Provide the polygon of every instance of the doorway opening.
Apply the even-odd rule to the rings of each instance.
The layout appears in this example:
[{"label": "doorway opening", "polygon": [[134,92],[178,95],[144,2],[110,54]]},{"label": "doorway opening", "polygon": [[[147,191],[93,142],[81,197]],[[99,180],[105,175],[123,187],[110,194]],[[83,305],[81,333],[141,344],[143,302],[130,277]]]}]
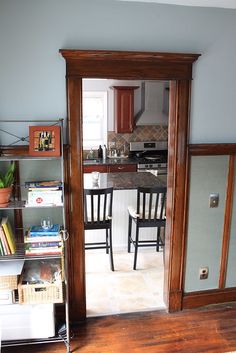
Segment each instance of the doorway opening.
[{"label": "doorway opening", "polygon": [[[83,171],[87,178],[91,172],[110,173],[109,167],[119,165],[122,171],[126,172],[128,162],[133,164],[135,170],[131,173],[144,172],[150,172],[167,184],[167,149],[168,139],[169,81],[139,80],[90,79],[82,79],[83,152]],[[86,291],[86,300],[87,316],[94,316],[162,309],[166,307],[163,299],[164,283],[164,267],[163,244],[156,252],[156,247],[140,247],[138,253],[138,263],[137,270],[133,271],[134,247],[129,254],[127,247],[128,223],[128,214],[127,209],[130,204],[135,204],[137,190],[121,190],[114,191],[113,214],[113,254],[115,266],[115,272],[110,270],[109,257],[105,250],[93,250],[85,251]],[[114,87],[135,87],[133,98],[133,111],[134,127],[131,133],[118,133],[115,128],[115,103]],[[85,231],[85,244],[91,237],[95,241],[101,241],[104,236],[104,230]],[[155,240],[157,228],[145,228],[140,230],[141,237]],[[100,148],[105,145],[107,149],[107,159],[102,159],[100,155]],[[147,151],[150,143],[159,146],[166,146],[164,151],[156,150],[152,147]],[[138,151],[131,151],[132,147],[137,145]],[[162,237],[164,240],[164,233],[162,228]],[[145,162],[145,169],[141,168]]]}]

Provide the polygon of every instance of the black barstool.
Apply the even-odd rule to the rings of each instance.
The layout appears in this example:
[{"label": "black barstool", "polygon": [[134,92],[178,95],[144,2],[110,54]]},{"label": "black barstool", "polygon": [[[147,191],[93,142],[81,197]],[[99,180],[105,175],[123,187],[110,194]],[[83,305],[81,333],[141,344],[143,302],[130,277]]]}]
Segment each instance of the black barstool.
[{"label": "black barstool", "polygon": [[94,249],[106,249],[106,253],[109,254],[110,252],[110,262],[111,270],[114,271],[113,251],[112,246],[112,214],[113,192],[113,188],[105,188],[101,189],[84,189],[84,230],[106,229],[106,236],[105,241],[93,242],[93,241],[85,243],[85,250]]},{"label": "black barstool", "polygon": [[[161,245],[164,249],[164,239],[161,235],[161,228],[163,228],[165,234],[166,217],[165,213],[166,195],[166,187],[155,187],[151,188],[145,187],[138,187],[137,192],[137,204],[136,208],[130,207],[128,209],[129,214],[128,233],[128,252],[132,251],[131,250],[131,242],[134,246],[135,251],[134,254],[134,260],[133,269],[136,270],[138,247],[144,247],[155,246],[158,252]],[[157,227],[157,238],[153,240],[140,240],[139,235],[139,229],[147,227]],[[135,239],[132,238],[132,221],[136,222],[136,230]]]}]

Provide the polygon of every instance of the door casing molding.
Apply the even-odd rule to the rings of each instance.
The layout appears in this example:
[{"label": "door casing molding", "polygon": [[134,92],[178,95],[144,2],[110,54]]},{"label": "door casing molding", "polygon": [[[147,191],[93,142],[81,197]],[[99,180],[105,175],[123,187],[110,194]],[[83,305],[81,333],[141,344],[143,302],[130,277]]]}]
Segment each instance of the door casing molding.
[{"label": "door casing molding", "polygon": [[86,318],[85,265],[83,215],[83,173],[82,136],[82,78],[98,78],[139,80],[170,80],[170,106],[168,140],[168,175],[166,247],[164,270],[165,274],[164,287],[164,299],[169,312],[182,310],[183,292],[183,280],[185,245],[185,226],[187,197],[186,193],[187,187],[187,148],[189,133],[189,118],[192,72],[192,65],[198,59],[199,54],[139,52],[92,50],[67,50],[61,49],[60,53],[66,59],[66,74],[68,117],[68,132],[70,180],[69,188],[70,192],[69,222],[68,226],[70,234],[69,247],[69,260],[70,314],[73,322]]}]

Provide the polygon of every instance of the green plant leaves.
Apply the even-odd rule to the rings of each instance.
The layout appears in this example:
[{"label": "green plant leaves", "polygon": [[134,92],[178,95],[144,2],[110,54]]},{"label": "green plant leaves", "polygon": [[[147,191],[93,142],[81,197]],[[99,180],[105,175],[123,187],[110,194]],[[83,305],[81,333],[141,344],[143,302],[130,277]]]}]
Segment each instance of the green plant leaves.
[{"label": "green plant leaves", "polygon": [[9,187],[13,184],[14,180],[15,163],[14,162],[10,164],[5,174],[5,176],[1,171],[0,174],[0,188],[5,188]]}]

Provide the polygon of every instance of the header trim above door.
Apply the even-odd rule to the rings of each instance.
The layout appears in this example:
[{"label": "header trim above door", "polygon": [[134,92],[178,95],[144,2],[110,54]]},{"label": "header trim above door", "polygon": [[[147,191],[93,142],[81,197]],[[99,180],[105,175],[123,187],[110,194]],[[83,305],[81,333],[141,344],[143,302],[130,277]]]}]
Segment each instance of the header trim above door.
[{"label": "header trim above door", "polygon": [[[122,51],[88,50],[69,50],[61,49],[60,52],[67,62],[66,73],[67,77],[74,76],[81,76],[85,78],[110,78],[141,79],[158,79],[162,80],[185,79],[192,79],[192,63],[198,59],[199,54],[167,53],[143,52]],[[150,68],[147,70],[147,66]]]}]

